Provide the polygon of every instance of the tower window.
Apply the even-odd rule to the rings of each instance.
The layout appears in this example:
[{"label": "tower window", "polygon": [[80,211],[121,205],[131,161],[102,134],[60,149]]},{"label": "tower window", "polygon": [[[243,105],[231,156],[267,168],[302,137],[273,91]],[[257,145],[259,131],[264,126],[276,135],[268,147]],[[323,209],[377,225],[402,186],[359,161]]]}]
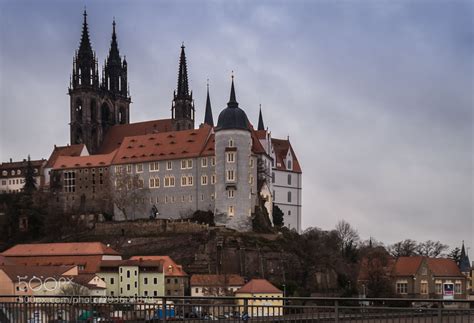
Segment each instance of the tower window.
[{"label": "tower window", "polygon": [[205,157],[201,159],[201,167],[207,167],[208,161],[206,157]]},{"label": "tower window", "polygon": [[230,147],[234,147],[234,142],[232,138],[230,140],[229,138],[228,146]]},{"label": "tower window", "polygon": [[202,175],[201,178],[201,185],[207,185],[208,183],[208,179],[207,175]]},{"label": "tower window", "polygon": [[288,202],[292,202],[292,195],[290,190],[288,193],[288,197],[287,195],[288,199],[287,197]]},{"label": "tower window", "polygon": [[227,170],[227,181],[233,182],[234,180],[235,182],[235,171],[233,170]]},{"label": "tower window", "polygon": [[292,183],[292,178],[291,174],[288,174],[288,185],[291,185]]},{"label": "tower window", "polygon": [[229,206],[228,209],[228,215],[230,216],[234,216],[235,210],[234,206]]},{"label": "tower window", "polygon": [[226,153],[227,155],[227,162],[230,163],[234,163],[235,161],[235,152],[228,152]]},{"label": "tower window", "polygon": [[234,198],[235,196],[235,190],[231,189],[230,188],[227,192],[228,198]]}]

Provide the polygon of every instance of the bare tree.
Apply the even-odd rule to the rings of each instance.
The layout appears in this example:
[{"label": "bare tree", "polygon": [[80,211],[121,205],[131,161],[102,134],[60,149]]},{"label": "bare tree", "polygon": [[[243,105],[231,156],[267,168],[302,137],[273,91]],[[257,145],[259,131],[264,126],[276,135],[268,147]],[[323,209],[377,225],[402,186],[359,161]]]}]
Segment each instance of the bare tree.
[{"label": "bare tree", "polygon": [[448,249],[448,246],[438,241],[427,240],[427,241],[418,244],[416,248],[416,250],[417,254],[421,256],[432,257],[439,257],[442,253]]},{"label": "bare tree", "polygon": [[90,294],[90,290],[84,286],[81,285],[76,283],[71,283],[62,287],[60,291],[60,294],[64,296],[89,296]]},{"label": "bare tree", "polygon": [[129,220],[130,210],[133,216],[134,216],[136,212],[144,212],[145,204],[145,199],[148,195],[148,189],[144,187],[144,180],[138,175],[123,171],[114,173],[110,178],[111,184],[111,196],[114,204],[123,214],[125,220]]},{"label": "bare tree", "polygon": [[418,256],[433,257],[439,257],[443,252],[447,250],[448,246],[441,243],[442,242],[428,240],[424,242],[419,242],[409,239],[405,239],[389,246],[388,250],[391,255],[395,257],[408,257],[418,255]]},{"label": "bare tree", "polygon": [[335,229],[337,233],[338,238],[340,239],[341,245],[341,250],[343,251],[348,248],[346,247],[352,246],[356,246],[360,239],[359,235],[356,229],[353,228],[349,223],[344,220],[340,220],[337,224]]}]

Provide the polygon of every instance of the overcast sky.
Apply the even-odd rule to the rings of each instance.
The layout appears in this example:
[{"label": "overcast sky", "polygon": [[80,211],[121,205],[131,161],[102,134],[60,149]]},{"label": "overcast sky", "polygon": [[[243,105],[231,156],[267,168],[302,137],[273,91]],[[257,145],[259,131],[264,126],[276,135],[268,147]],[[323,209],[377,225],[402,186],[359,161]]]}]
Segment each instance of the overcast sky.
[{"label": "overcast sky", "polygon": [[170,117],[172,93],[176,86],[180,45],[185,42],[190,84],[194,94],[198,124],[203,120],[207,77],[210,79],[211,98],[215,120],[228,100],[231,70],[235,71],[237,99],[253,123],[257,124],[258,106],[262,104],[264,120],[275,138],[289,136],[303,169],[303,225],[331,229],[342,218],[357,228],[363,238],[373,237],[386,243],[408,238],[419,240],[440,240],[452,246],[459,246],[463,239],[473,248],[473,153],[474,7],[472,1],[261,1],[36,1],[0,0],[0,159],[48,158],[54,145],[63,145],[69,142],[69,100],[67,90],[74,51],[78,48],[82,24],[82,9],[87,5],[90,37],[101,68],[110,44],[112,19],[116,18],[120,53],[127,56],[132,101],[131,122]]}]

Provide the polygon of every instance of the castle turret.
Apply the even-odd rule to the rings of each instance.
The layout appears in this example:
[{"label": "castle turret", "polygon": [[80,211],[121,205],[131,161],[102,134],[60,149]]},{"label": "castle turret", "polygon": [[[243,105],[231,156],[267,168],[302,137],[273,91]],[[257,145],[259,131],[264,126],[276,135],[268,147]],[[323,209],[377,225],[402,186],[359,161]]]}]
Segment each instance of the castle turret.
[{"label": "castle turret", "polygon": [[251,216],[254,211],[254,207],[256,202],[256,193],[257,187],[256,182],[257,170],[255,158],[252,153],[252,141],[250,125],[246,113],[240,108],[236,98],[233,77],[232,79],[230,99],[225,109],[220,113],[215,131],[216,176],[217,180],[215,187],[216,200],[215,209],[215,215],[216,223],[241,231],[247,231],[251,230]]}]

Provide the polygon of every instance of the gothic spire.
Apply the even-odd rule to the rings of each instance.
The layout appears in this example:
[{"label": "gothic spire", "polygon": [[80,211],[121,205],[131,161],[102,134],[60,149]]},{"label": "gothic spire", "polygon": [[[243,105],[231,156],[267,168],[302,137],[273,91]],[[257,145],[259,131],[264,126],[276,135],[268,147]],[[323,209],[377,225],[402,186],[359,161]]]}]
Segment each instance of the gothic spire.
[{"label": "gothic spire", "polygon": [[116,26],[115,17],[113,20],[113,27],[111,44],[109,52],[108,61],[108,62],[112,62],[121,64],[121,60],[118,47],[116,32]]},{"label": "gothic spire", "polygon": [[176,98],[181,99],[187,98],[189,95],[188,77],[187,72],[187,68],[184,42],[181,47],[181,51],[179,67],[179,71],[177,89],[177,93]]},{"label": "gothic spire", "polygon": [[86,9],[84,9],[83,16],[83,23],[82,34],[79,49],[78,56],[81,57],[93,57],[93,53],[92,48],[90,41],[88,29],[87,18],[87,14]]},{"label": "gothic spire", "polygon": [[231,87],[230,99],[227,105],[229,106],[227,107],[231,107],[233,108],[238,107],[238,102],[236,101],[236,97],[234,83],[234,76],[232,71],[232,77],[231,75],[232,80]]},{"label": "gothic spire", "polygon": [[213,127],[214,125],[212,111],[209,93],[209,82],[208,80],[207,87],[207,92],[206,107],[205,114],[204,123],[209,125]]},{"label": "gothic spire", "polygon": [[263,119],[261,105],[260,103],[259,117],[258,122],[258,130],[265,130]]}]

